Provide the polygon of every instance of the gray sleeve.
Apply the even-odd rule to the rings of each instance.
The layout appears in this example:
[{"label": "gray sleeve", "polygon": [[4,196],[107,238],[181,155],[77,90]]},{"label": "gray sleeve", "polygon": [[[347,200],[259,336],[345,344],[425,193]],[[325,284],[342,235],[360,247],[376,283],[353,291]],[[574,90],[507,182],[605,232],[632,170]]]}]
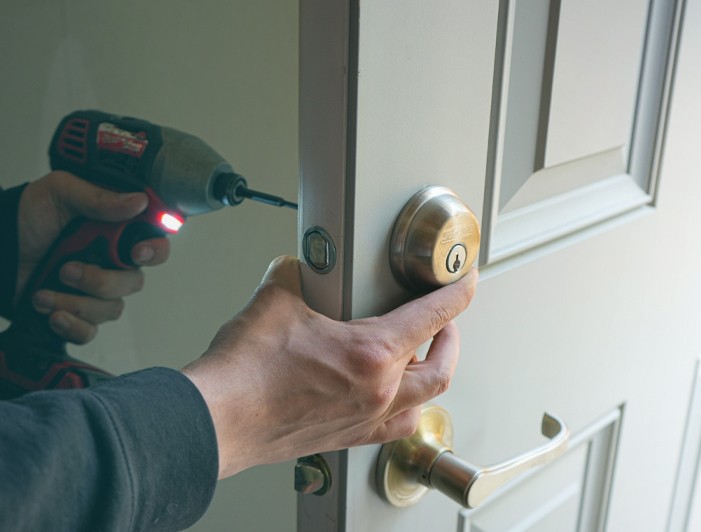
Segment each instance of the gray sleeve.
[{"label": "gray sleeve", "polygon": [[180,530],[191,525],[202,516],[212,499],[218,471],[216,436],[209,412],[197,388],[180,372],[163,368],[155,368],[123,376],[85,390],[35,392],[13,401],[0,402],[0,530],[27,531],[97,531]]}]

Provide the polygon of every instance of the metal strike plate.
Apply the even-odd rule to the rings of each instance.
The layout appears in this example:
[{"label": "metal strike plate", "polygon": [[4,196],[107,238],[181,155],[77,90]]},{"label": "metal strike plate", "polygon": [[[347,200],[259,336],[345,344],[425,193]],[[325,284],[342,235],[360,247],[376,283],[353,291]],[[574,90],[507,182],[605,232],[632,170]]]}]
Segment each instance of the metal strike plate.
[{"label": "metal strike plate", "polygon": [[416,193],[407,203],[397,217],[390,240],[390,264],[395,278],[406,287],[413,290],[424,290],[449,284],[456,281],[468,273],[478,254],[480,238],[479,224],[475,215],[466,203],[451,190],[442,186],[429,186]]}]

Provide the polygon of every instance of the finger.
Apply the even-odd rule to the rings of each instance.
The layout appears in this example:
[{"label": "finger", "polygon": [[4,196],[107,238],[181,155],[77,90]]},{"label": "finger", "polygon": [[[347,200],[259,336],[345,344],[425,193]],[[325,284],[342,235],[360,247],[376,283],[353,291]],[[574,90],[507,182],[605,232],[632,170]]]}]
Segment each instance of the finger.
[{"label": "finger", "polygon": [[89,323],[74,316],[64,310],[53,312],[49,317],[49,325],[55,333],[67,341],[73,343],[80,345],[87,343],[93,339],[97,332],[97,326]]},{"label": "finger", "polygon": [[454,322],[449,322],[435,337],[424,360],[408,365],[406,368],[396,395],[388,412],[391,417],[405,410],[422,404],[441,394],[447,390],[456,368],[459,357],[460,349],[459,331]]},{"label": "finger", "polygon": [[94,265],[75,262],[68,262],[61,269],[59,275],[60,280],[66,285],[77,289],[86,294],[103,299],[114,299],[124,297],[139,291],[143,287],[144,275],[140,269],[120,270],[107,270]]},{"label": "finger", "polygon": [[53,172],[52,179],[56,180],[56,186],[51,187],[52,193],[58,204],[66,213],[68,218],[72,218],[81,215],[94,220],[118,222],[132,218],[144,210],[149,202],[145,193],[140,192],[124,193],[113,192],[97,186],[66,172]]},{"label": "finger", "polygon": [[410,349],[417,347],[434,336],[457,316],[468,307],[474,295],[478,277],[478,272],[476,268],[472,268],[466,276],[452,284],[440,288],[430,293],[411,301],[377,319],[372,323],[382,328],[386,337],[398,347],[396,351],[398,356],[405,357]]},{"label": "finger", "polygon": [[132,248],[131,255],[132,260],[137,264],[143,266],[154,266],[162,264],[167,261],[170,251],[170,244],[168,238],[159,238],[141,241]]},{"label": "finger", "polygon": [[58,311],[65,311],[75,317],[94,325],[118,319],[122,314],[125,302],[121,299],[113,299],[105,300],[96,298],[46,290],[40,290],[33,296],[34,309],[43,314],[48,314]]},{"label": "finger", "polygon": [[261,287],[272,284],[281,286],[300,298],[302,298],[302,291],[299,259],[291,256],[280,256],[273,260],[270,264],[261,282]]}]

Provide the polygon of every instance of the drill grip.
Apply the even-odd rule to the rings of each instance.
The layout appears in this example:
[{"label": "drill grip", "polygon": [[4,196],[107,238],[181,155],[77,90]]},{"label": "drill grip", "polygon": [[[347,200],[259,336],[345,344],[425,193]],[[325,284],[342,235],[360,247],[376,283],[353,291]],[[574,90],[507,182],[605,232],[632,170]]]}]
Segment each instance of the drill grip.
[{"label": "drill grip", "polygon": [[82,295],[79,290],[64,285],[60,279],[60,270],[67,262],[76,261],[109,269],[127,269],[137,267],[130,258],[131,250],[135,244],[143,240],[164,236],[174,230],[161,225],[164,214],[178,221],[183,222],[179,214],[164,210],[164,204],[148,189],[149,205],[146,210],[133,219],[122,222],[103,222],[80,218],[75,219],[65,227],[32,275],[22,292],[13,321],[8,329],[0,335],[0,398],[9,398],[31,390],[59,387],[84,387],[109,377],[108,373],[95,367],[72,358],[67,353],[65,340],[52,331],[48,323],[48,316],[37,312],[33,305],[33,296],[39,289],[48,289],[60,292]]},{"label": "drill grip", "polygon": [[168,229],[162,222],[163,216],[169,216],[176,222],[182,223],[183,218],[176,213],[167,211],[165,206],[151,190],[146,189],[149,200],[147,209],[134,218],[121,222],[106,222],[77,218],[67,225],[36,269],[25,287],[18,303],[16,315],[9,330],[27,342],[44,350],[62,356],[66,353],[64,341],[50,329],[47,317],[34,309],[32,300],[35,293],[42,288],[66,293],[81,294],[78,290],[63,284],[60,279],[60,270],[67,262],[74,261],[95,265],[107,269],[128,269],[137,267],[130,258],[131,249],[139,242],[147,239],[166,236],[167,232],[174,232],[173,228]]}]

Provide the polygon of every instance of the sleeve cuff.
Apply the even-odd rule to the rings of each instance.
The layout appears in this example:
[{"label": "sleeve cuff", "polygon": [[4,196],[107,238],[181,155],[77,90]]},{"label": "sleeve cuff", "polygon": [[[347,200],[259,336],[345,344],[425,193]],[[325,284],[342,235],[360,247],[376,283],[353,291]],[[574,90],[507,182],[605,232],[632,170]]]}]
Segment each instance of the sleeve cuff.
[{"label": "sleeve cuff", "polygon": [[[167,530],[187,528],[201,517],[211,502],[218,475],[218,451],[214,426],[205,402],[196,386],[182,373],[168,368],[153,368],[123,376],[96,386],[90,389],[108,411],[119,438],[129,474],[136,503],[134,523],[155,530]],[[125,394],[125,383],[129,393]]]}]

